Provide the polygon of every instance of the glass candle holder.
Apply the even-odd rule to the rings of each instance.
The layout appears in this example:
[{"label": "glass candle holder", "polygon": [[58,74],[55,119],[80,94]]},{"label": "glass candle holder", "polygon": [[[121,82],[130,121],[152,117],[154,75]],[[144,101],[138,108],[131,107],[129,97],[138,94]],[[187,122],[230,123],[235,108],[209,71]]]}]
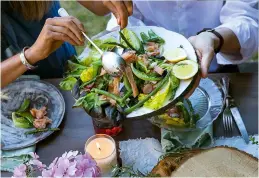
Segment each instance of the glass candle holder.
[{"label": "glass candle holder", "polygon": [[119,122],[115,122],[117,123],[112,122],[106,118],[96,118],[92,117],[93,127],[94,125],[95,134],[106,134],[111,136],[115,136],[119,134],[122,130],[122,124]]},{"label": "glass candle holder", "polygon": [[85,145],[85,152],[88,152],[93,158],[96,162],[101,171],[102,177],[111,177],[113,168],[114,167],[117,165],[117,161],[116,144],[113,138],[108,135],[104,134],[97,134],[95,135],[94,135],[88,139]]}]

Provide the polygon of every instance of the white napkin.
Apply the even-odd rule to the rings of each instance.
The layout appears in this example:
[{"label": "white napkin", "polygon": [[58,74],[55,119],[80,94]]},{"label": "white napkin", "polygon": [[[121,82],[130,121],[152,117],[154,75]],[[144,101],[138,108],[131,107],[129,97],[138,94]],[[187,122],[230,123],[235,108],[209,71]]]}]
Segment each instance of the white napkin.
[{"label": "white napkin", "polygon": [[162,148],[160,143],[157,139],[151,138],[148,138],[144,139],[137,139],[125,141],[121,141],[119,144],[120,150],[120,156],[122,160],[122,166],[133,166],[133,170],[138,170],[145,174],[150,172],[153,168],[158,162],[158,160],[162,153]]}]

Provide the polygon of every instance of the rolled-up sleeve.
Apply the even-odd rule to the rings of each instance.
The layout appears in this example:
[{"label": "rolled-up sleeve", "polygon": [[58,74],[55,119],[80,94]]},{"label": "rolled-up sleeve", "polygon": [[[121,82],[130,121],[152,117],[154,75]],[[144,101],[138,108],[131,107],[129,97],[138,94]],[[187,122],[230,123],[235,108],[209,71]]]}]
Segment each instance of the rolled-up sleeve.
[{"label": "rolled-up sleeve", "polygon": [[217,62],[220,64],[237,64],[241,63],[250,58],[254,54],[258,51],[258,0],[240,0],[238,1],[227,1],[223,7],[220,16],[220,20],[222,24],[218,28],[224,27],[228,28],[234,32],[238,39],[240,44],[241,48],[240,52],[241,56],[240,55],[220,53],[217,54]]}]

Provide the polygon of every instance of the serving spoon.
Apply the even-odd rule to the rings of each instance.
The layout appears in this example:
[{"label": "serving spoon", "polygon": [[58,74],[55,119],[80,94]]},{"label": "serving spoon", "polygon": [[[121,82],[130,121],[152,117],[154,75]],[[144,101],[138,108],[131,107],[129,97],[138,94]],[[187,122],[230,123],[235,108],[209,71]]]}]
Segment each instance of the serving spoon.
[{"label": "serving spoon", "polygon": [[[82,31],[81,31],[83,35],[96,49],[101,55],[102,57],[102,63],[103,67],[107,73],[115,77],[117,77],[123,75],[126,65],[126,64],[124,60],[121,56],[114,52],[103,52],[88,36]],[[60,8],[58,11],[58,13],[61,17],[65,17],[70,16],[64,8]]]}]

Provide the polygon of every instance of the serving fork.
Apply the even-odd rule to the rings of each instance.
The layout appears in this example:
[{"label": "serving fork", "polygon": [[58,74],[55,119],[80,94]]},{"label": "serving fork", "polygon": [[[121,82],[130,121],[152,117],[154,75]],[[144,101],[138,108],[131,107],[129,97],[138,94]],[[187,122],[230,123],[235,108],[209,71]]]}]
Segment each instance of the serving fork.
[{"label": "serving fork", "polygon": [[230,108],[230,95],[228,94],[229,90],[229,79],[228,77],[224,77],[221,79],[222,89],[224,93],[224,100],[225,108],[223,112],[223,122],[224,130],[225,130],[227,134],[232,134],[233,126],[233,119],[232,114]]}]

